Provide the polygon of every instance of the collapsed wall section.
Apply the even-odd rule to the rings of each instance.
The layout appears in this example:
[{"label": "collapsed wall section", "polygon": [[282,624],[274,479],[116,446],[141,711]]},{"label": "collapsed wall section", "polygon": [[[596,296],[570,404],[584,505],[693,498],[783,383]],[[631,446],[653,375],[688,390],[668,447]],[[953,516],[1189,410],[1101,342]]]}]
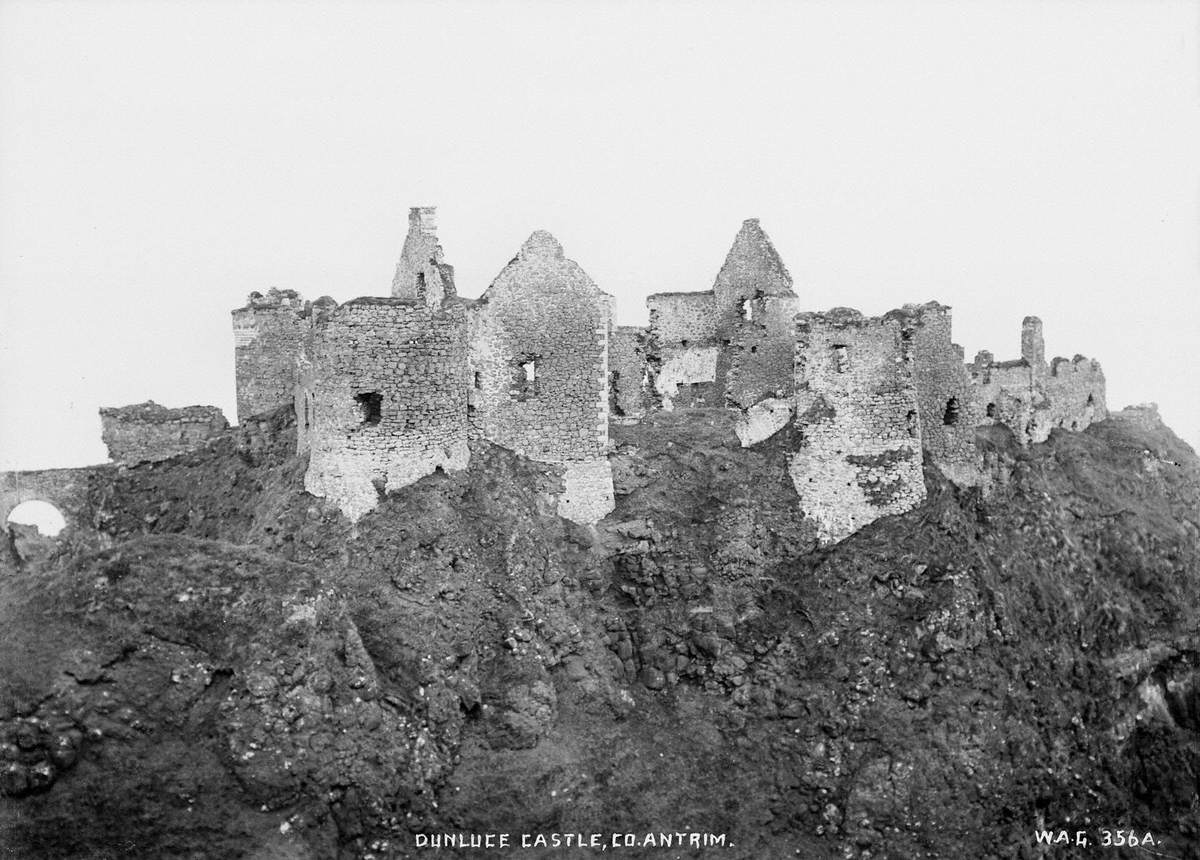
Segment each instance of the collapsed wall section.
[{"label": "collapsed wall section", "polygon": [[435,308],[414,300],[362,297],[328,311],[317,320],[305,351],[295,398],[300,449],[310,451],[304,489],[332,501],[353,521],[376,506],[380,493],[401,488],[438,469],[465,469],[468,463],[467,434],[467,324],[465,307],[457,301]]},{"label": "collapsed wall section", "polygon": [[724,358],[720,365],[725,369],[725,405],[746,410],[764,400],[790,398],[794,392],[795,377],[794,370],[795,345],[794,320],[799,310],[799,299],[793,295],[760,295],[742,302],[737,317],[725,323],[722,341]]},{"label": "collapsed wall section", "polygon": [[235,367],[238,422],[271,411],[291,402],[296,382],[296,363],[309,328],[308,309],[297,291],[272,289],[265,296],[257,292],[251,292],[244,307],[232,311],[235,346]]},{"label": "collapsed wall section", "polygon": [[646,300],[649,311],[648,365],[654,399],[663,409],[722,406],[722,399],[717,381],[717,370],[719,349],[717,308],[713,294],[709,292],[669,292],[650,295]]},{"label": "collapsed wall section", "polygon": [[798,449],[790,458],[790,472],[804,514],[816,521],[822,541],[836,542],[882,516],[903,513],[925,499],[917,395],[912,378],[912,362],[902,343],[900,322],[896,317],[866,318],[855,310],[841,308],[822,314],[809,312],[796,317],[796,423],[803,437]]},{"label": "collapsed wall section", "polygon": [[536,231],[471,309],[470,358],[470,422],[472,433],[535,460],[568,465],[568,492],[558,501],[561,515],[582,522],[596,522],[613,507],[611,472],[607,462],[609,406],[609,340],[613,298],[599,290],[578,264],[564,257],[561,245],[546,231]]},{"label": "collapsed wall section", "polygon": [[1107,417],[1105,378],[1099,362],[1077,354],[1071,359],[1057,357],[1050,364],[1049,373],[1044,379],[1046,399],[1046,420],[1049,425],[1072,431],[1079,431]]},{"label": "collapsed wall section", "polygon": [[975,428],[984,421],[984,411],[974,394],[961,349],[951,341],[951,309],[936,302],[908,306],[887,314],[900,322],[902,344],[911,358],[913,383],[916,393],[923,450],[946,476],[961,486],[977,486],[983,479],[983,460],[975,444]]},{"label": "collapsed wall section", "polygon": [[609,411],[611,420],[627,423],[641,419],[654,404],[651,390],[648,361],[648,328],[629,326],[615,326],[609,334]]},{"label": "collapsed wall section", "polygon": [[134,405],[101,408],[102,440],[107,447],[111,459],[116,462],[130,464],[159,461],[193,450],[228,429],[229,425],[220,409],[213,406],[193,406],[171,409],[150,401]]},{"label": "collapsed wall section", "polygon": [[981,351],[969,367],[973,386],[973,396],[983,414],[981,422],[1007,425],[1020,445],[1036,444],[1046,440],[1054,428],[1081,431],[1091,424],[1107,417],[1105,378],[1098,362],[1078,355],[1072,359],[1058,358],[1046,364],[1041,320],[1036,317],[1026,317],[1023,322],[1021,340],[1022,358],[995,363],[991,352]]}]

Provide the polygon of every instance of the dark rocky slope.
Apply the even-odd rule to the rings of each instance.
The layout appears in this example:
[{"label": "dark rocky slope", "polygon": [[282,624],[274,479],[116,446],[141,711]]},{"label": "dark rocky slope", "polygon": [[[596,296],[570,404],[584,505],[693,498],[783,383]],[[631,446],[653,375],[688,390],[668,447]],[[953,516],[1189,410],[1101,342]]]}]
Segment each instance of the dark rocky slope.
[{"label": "dark rocky slope", "polygon": [[[1158,836],[1161,856],[1200,858],[1200,461],[1169,430],[1113,420],[1021,452],[994,438],[1003,484],[987,501],[928,473],[929,501],[907,515],[879,521],[838,546],[817,551],[784,470],[788,438],[740,449],[727,413],[694,410],[614,429],[618,509],[594,531],[551,515],[553,471],[483,444],[465,474],[432,476],[389,498],[355,526],[301,489],[303,463],[290,456],[295,437],[282,413],[169,462],[95,472],[89,496],[91,521],[49,546],[15,535],[0,568],[0,858],[343,858],[431,856],[413,845],[415,832],[725,832],[724,849],[623,849],[627,857],[1095,857],[1092,849],[1037,849],[1034,829],[1119,827]],[[528,858],[589,855],[534,849],[512,853]]]}]

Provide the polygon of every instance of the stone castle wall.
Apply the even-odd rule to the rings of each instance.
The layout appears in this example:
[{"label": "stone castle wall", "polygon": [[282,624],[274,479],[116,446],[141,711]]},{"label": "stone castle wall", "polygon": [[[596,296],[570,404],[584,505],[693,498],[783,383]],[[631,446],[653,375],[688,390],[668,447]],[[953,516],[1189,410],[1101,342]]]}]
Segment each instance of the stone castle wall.
[{"label": "stone castle wall", "polygon": [[646,301],[649,311],[649,327],[647,361],[652,384],[652,395],[656,403],[665,409],[711,406],[720,405],[720,394],[716,383],[719,346],[718,337],[718,318],[714,295],[710,292],[679,293],[681,292],[651,294]]},{"label": "stone castle wall", "polygon": [[983,422],[984,412],[972,390],[970,376],[964,364],[961,348],[951,342],[951,309],[933,301],[922,305],[906,305],[903,309],[890,313],[900,322],[902,342],[911,357],[913,383],[916,393],[923,450],[946,476],[963,486],[978,485],[983,479],[982,457],[975,445],[975,428]]},{"label": "stone castle wall", "polygon": [[235,363],[238,422],[271,411],[291,402],[296,382],[296,361],[310,326],[306,304],[296,291],[271,289],[265,296],[257,292],[251,293],[245,307],[232,311],[235,346]]},{"label": "stone castle wall", "polygon": [[354,521],[377,505],[380,492],[401,488],[438,469],[465,469],[469,459],[467,444],[467,308],[455,301],[435,309],[415,300],[362,298],[343,304],[318,322],[306,346],[296,398],[299,447],[311,454],[304,488],[335,503]]},{"label": "stone castle wall", "polygon": [[1044,442],[1054,428],[1079,431],[1107,416],[1104,375],[1098,362],[1078,355],[1073,359],[1057,358],[1046,364],[1042,322],[1037,317],[1026,317],[1023,322],[1021,340],[1022,358],[1009,361],[995,362],[990,352],[980,352],[969,367],[974,397],[982,414],[978,419],[980,423],[1002,424],[1010,428],[1019,444],[1026,445]]},{"label": "stone castle wall", "polygon": [[925,498],[916,388],[912,379],[912,362],[901,340],[901,323],[896,317],[868,318],[851,309],[836,309],[824,314],[800,314],[797,323],[795,419],[803,438],[789,465],[803,513],[816,521],[822,540],[837,541],[880,517],[909,510]]},{"label": "stone castle wall", "polygon": [[612,483],[606,460],[609,412],[609,336],[612,314],[612,298],[598,289],[578,264],[564,257],[562,246],[550,234],[540,230],[531,235],[514,259],[504,268],[478,302],[472,305],[469,360],[471,379],[470,422],[473,433],[526,456],[542,462],[569,464],[567,490],[560,500],[560,510],[570,509],[570,518],[592,523],[613,507]]},{"label": "stone castle wall", "polygon": [[650,384],[648,361],[648,328],[629,326],[615,326],[609,334],[609,412],[611,420],[627,422],[639,419],[654,405],[650,392]]},{"label": "stone castle wall", "polygon": [[171,409],[148,400],[143,404],[101,408],[102,440],[108,449],[110,458],[115,462],[130,464],[163,460],[192,450],[228,429],[229,425],[220,409],[212,406],[193,406]]},{"label": "stone castle wall", "polygon": [[758,402],[768,399],[790,398],[794,394],[795,380],[794,366],[795,354],[795,316],[800,310],[799,298],[787,295],[766,295],[746,300],[742,307],[744,312],[727,325],[723,343],[728,360],[718,364],[725,369],[725,405],[748,410]]},{"label": "stone castle wall", "polygon": [[793,423],[799,443],[788,467],[805,513],[820,523],[825,540],[838,540],[880,516],[909,509],[923,498],[923,456],[959,485],[986,484],[986,470],[974,439],[979,425],[1005,424],[1021,444],[1040,443],[1056,427],[1076,431],[1105,416],[1104,379],[1098,363],[1081,357],[1046,362],[1041,322],[1032,316],[1022,324],[1020,360],[997,362],[985,351],[969,366],[952,340],[950,309],[930,301],[870,319],[845,308],[822,314],[803,313],[785,265],[756,219],[744,221],[709,291],[657,293],[648,297],[648,327],[612,326],[612,302],[546,232],[536,231],[478,301],[459,299],[438,238],[433,207],[410,209],[409,228],[388,299],[360,299],[339,308],[330,298],[305,305],[295,292],[274,290],[234,312],[240,419],[295,402],[300,450],[311,452],[306,487],[333,500],[353,519],[374,506],[380,489],[401,487],[436,469],[465,467],[468,439],[484,439],[563,469],[560,514],[590,524],[613,508],[612,477],[606,458],[609,421],[635,422],[656,409],[726,408],[740,411],[735,430],[743,446],[757,445]]}]

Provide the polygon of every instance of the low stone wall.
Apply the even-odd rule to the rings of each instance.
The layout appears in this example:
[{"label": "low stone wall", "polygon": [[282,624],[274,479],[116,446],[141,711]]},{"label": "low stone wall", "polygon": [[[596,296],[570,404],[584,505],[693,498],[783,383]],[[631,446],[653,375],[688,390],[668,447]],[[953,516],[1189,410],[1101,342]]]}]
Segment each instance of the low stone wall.
[{"label": "low stone wall", "polygon": [[229,425],[220,409],[212,406],[192,406],[173,409],[149,401],[137,405],[101,408],[102,440],[108,448],[110,458],[115,462],[131,464],[141,462],[163,460],[194,449],[228,429]]}]

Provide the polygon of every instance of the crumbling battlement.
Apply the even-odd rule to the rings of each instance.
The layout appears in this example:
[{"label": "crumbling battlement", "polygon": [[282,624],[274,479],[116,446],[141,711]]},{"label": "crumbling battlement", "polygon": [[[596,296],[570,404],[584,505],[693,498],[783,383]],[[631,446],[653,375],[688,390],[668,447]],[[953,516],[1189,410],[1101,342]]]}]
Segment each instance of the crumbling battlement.
[{"label": "crumbling battlement", "polygon": [[1080,357],[1046,362],[1041,322],[1032,316],[1023,322],[1020,360],[997,362],[984,351],[969,366],[952,338],[950,309],[935,302],[906,306],[873,319],[849,309],[804,314],[790,274],[757,218],[743,222],[709,290],[651,294],[648,327],[612,326],[612,302],[547,232],[536,231],[478,301],[460,299],[436,232],[436,212],[431,206],[410,209],[408,231],[388,299],[363,298],[340,306],[327,297],[309,305],[291,290],[252,295],[247,306],[234,312],[239,419],[294,401],[301,449],[311,452],[306,488],[335,502],[353,519],[375,506],[380,489],[396,489],[438,468],[463,468],[469,439],[485,439],[534,459],[564,466],[561,514],[591,524],[612,508],[612,482],[606,457],[609,421],[638,421],[657,410],[716,407],[739,411],[735,429],[744,447],[756,445],[791,424],[797,448],[788,467],[804,514],[816,520],[825,540],[839,540],[879,516],[908,510],[922,499],[924,457],[959,485],[987,485],[988,471],[975,439],[978,426],[1006,424],[1021,445],[1043,441],[1054,427],[1077,431],[1106,416],[1103,375],[1097,362]]},{"label": "crumbling battlement", "polygon": [[229,428],[228,422],[219,408],[211,406],[193,406],[171,409],[150,401],[139,404],[117,407],[104,407],[99,410],[102,424],[102,440],[108,448],[110,458],[115,462],[130,464],[149,461],[159,461],[190,451]]},{"label": "crumbling battlement", "polygon": [[1099,362],[1077,355],[1072,359],[1058,358],[1046,364],[1042,321],[1032,315],[1023,320],[1021,340],[1022,358],[1009,361],[995,362],[990,352],[980,351],[969,367],[974,390],[973,396],[982,414],[976,416],[979,423],[1002,424],[1010,428],[1019,444],[1026,445],[1045,441],[1054,428],[1078,431],[1108,416],[1105,398],[1105,380]]}]

